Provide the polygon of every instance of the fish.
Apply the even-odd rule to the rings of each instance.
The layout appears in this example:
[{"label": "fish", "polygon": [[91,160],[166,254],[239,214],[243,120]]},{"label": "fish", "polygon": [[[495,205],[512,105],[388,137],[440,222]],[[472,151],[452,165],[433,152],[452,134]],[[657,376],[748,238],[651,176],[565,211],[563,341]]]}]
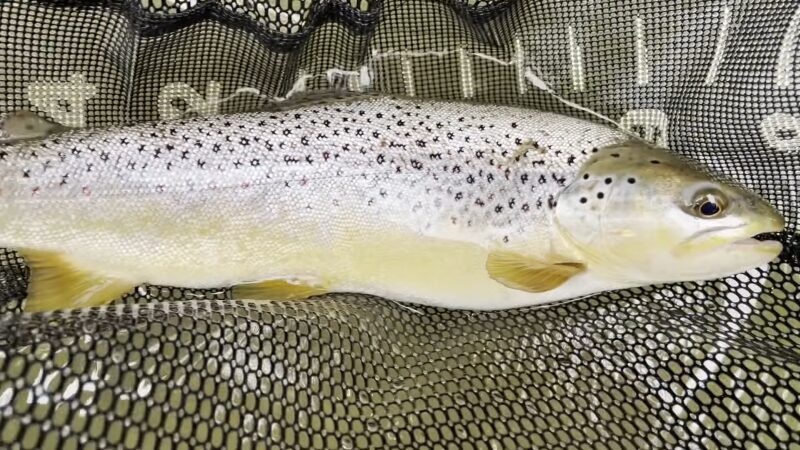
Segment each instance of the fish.
[{"label": "fish", "polygon": [[330,102],[289,104],[257,111],[99,128],[66,130],[0,147],[0,246],[17,250],[31,269],[24,311],[36,312],[104,305],[143,284],[205,289],[229,287],[233,298],[250,301],[300,300],[331,292],[363,293],[415,304],[467,310],[499,310],[544,304],[614,290],[661,283],[717,279],[769,263],[782,252],[782,243],[753,237],[784,230],[782,214],[756,193],[714,175],[692,161],[606,125],[530,108],[386,96],[349,97]]}]

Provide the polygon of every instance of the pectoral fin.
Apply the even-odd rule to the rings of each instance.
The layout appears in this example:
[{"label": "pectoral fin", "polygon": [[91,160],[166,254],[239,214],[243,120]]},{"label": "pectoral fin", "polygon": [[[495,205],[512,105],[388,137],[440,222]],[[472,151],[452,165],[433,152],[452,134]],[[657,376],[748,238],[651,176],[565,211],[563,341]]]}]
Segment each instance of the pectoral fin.
[{"label": "pectoral fin", "polygon": [[28,285],[27,296],[23,309],[27,312],[40,312],[61,309],[69,309],[104,305],[118,298],[123,294],[131,290],[135,285],[124,281],[108,278],[75,268],[58,253],[28,250],[20,250],[30,270],[30,280]]},{"label": "pectoral fin", "polygon": [[585,271],[585,264],[578,262],[573,262],[554,257],[547,261],[528,257],[515,252],[505,251],[490,252],[486,262],[486,267],[489,274],[493,279],[510,288],[535,293],[548,291],[556,288],[577,274]]},{"label": "pectoral fin", "polygon": [[316,295],[320,295],[328,292],[325,287],[317,284],[298,282],[280,279],[238,285],[233,287],[233,298],[245,300],[301,300]]}]

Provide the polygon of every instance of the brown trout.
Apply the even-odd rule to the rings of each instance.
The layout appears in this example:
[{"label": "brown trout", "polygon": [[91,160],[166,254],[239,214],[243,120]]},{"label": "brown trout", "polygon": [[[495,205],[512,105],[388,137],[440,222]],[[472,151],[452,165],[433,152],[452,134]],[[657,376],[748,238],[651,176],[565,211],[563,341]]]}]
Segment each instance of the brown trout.
[{"label": "brown trout", "polygon": [[74,130],[0,147],[0,246],[18,249],[32,268],[26,311],[36,311],[102,305],[143,283],[194,288],[232,287],[236,299],[299,299],[326,292],[361,292],[419,304],[482,310],[522,307],[610,290],[658,283],[720,278],[766,264],[782,251],[779,242],[751,239],[758,234],[783,230],[784,221],[775,209],[751,191],[716,181],[675,155],[607,127],[574,118],[520,108],[378,97],[299,107],[292,109],[149,123],[105,129]]}]

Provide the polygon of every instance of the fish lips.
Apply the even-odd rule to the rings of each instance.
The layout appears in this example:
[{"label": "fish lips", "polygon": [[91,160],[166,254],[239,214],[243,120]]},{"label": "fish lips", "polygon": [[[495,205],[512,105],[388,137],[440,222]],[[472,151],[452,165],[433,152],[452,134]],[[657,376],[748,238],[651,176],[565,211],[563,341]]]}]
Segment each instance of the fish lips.
[{"label": "fish lips", "polygon": [[745,226],[739,226],[724,228],[713,228],[694,235],[679,245],[675,250],[675,255],[685,255],[689,253],[707,251],[716,252],[723,251],[727,253],[733,251],[732,256],[747,254],[759,254],[773,258],[781,253],[783,246],[780,242],[768,239],[783,230],[786,223],[781,215],[771,215],[763,221]]}]

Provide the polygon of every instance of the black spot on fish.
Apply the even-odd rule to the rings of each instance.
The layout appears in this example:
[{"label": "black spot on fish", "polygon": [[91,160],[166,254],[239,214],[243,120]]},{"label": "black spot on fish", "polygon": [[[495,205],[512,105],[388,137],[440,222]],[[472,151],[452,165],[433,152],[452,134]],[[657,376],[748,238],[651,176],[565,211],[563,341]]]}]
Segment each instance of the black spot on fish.
[{"label": "black spot on fish", "polygon": [[497,205],[494,210],[496,214],[497,213],[501,213],[503,209],[504,208],[500,205]]},{"label": "black spot on fish", "polygon": [[598,200],[599,199],[603,199],[604,198],[604,194],[603,192],[599,192],[597,195]]},{"label": "black spot on fish", "polygon": [[606,178],[604,181],[607,185],[612,183],[612,178]]},{"label": "black spot on fish", "polygon": [[619,153],[615,153],[611,154],[612,157],[617,158],[620,156]]},{"label": "black spot on fish", "polygon": [[583,197],[580,198],[580,203],[586,203],[588,201],[587,198]]},{"label": "black spot on fish", "polygon": [[592,153],[597,153],[598,151],[598,149],[596,148],[592,148]]},{"label": "black spot on fish", "polygon": [[650,162],[653,164],[660,164],[660,161],[658,160],[651,160]]},{"label": "black spot on fish", "polygon": [[635,178],[628,178],[627,182],[630,184],[634,184],[636,182]]},{"label": "black spot on fish", "polygon": [[526,212],[528,212],[530,209],[530,207],[528,203],[524,203],[522,206],[522,210]]},{"label": "black spot on fish", "polygon": [[586,180],[589,178],[589,174],[588,173],[583,175],[583,179]]}]

